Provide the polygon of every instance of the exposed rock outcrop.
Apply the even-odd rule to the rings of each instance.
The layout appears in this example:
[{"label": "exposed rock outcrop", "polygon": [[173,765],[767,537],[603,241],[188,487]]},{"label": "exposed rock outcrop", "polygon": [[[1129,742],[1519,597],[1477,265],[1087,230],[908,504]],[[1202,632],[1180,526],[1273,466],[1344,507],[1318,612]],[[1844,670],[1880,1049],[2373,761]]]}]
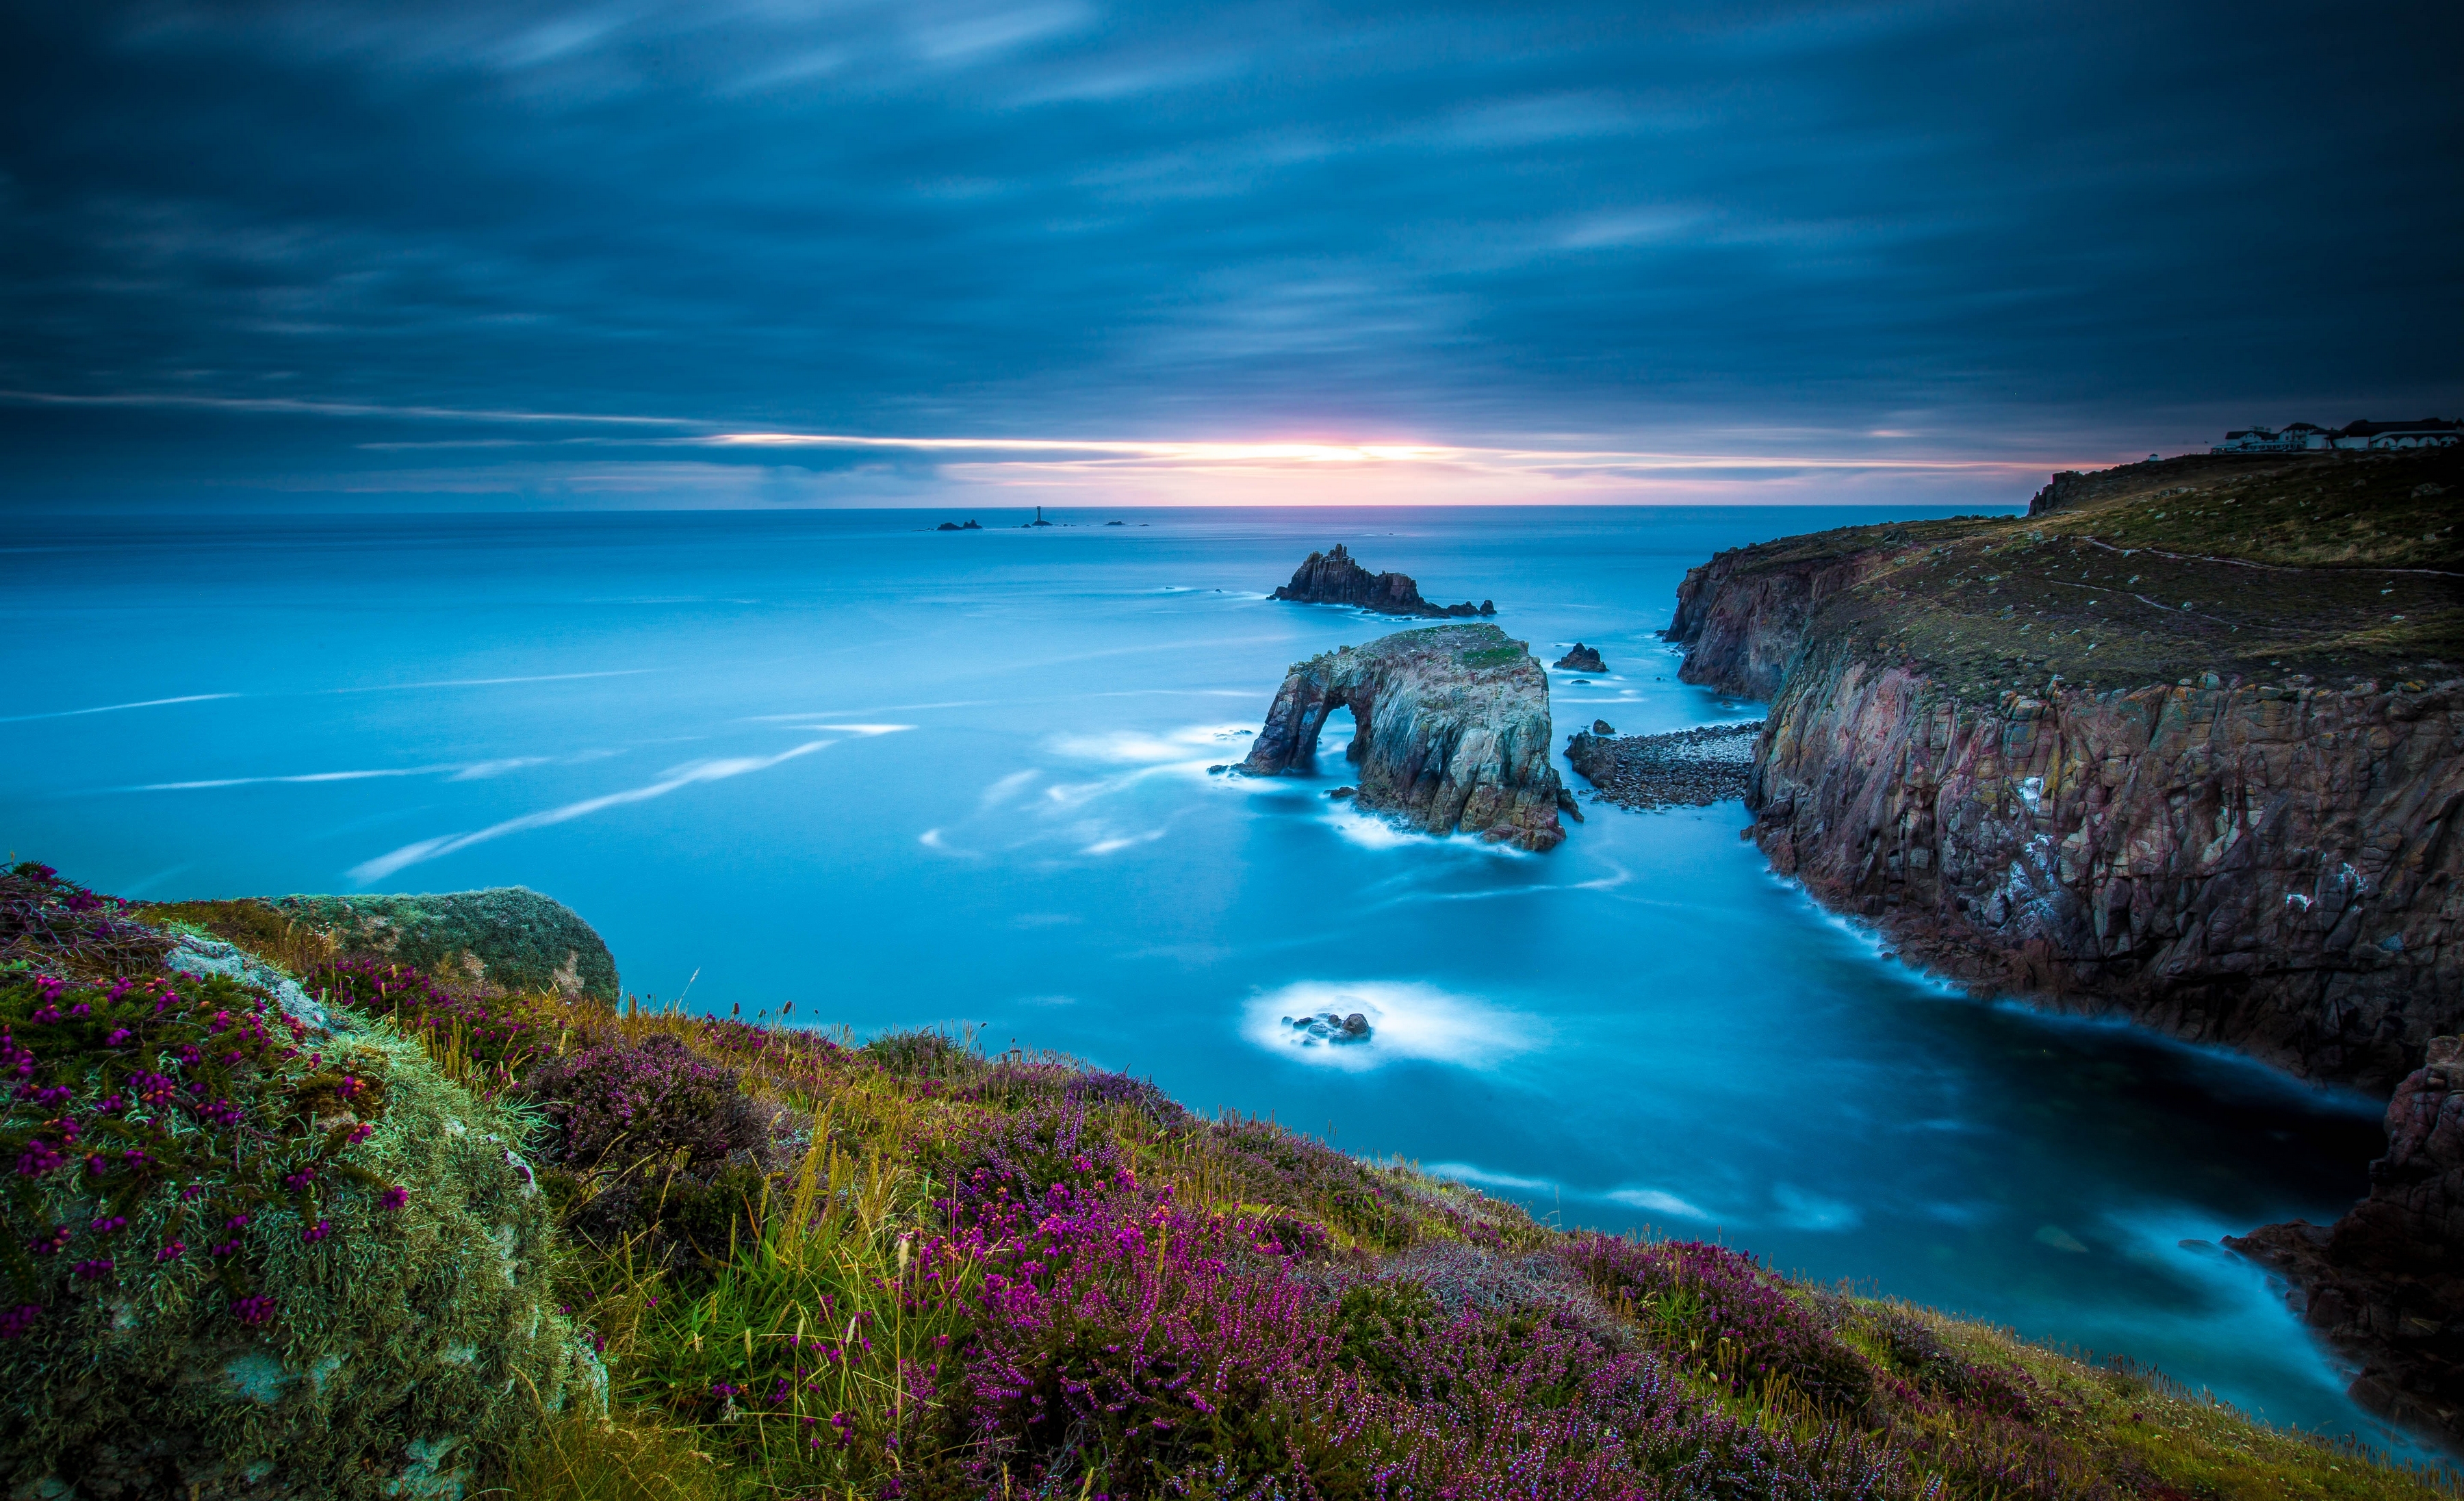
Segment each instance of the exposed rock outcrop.
[{"label": "exposed rock outcrop", "polygon": [[1617,738],[1604,721],[1595,721],[1594,732],[1572,735],[1566,753],[1574,769],[1595,785],[1598,799],[1639,810],[1680,806],[1701,806],[1745,795],[1762,722],[1708,726],[1666,734]]},{"label": "exposed rock outcrop", "polygon": [[2386,1090],[2417,1064],[2428,1037],[2464,1026],[2464,845],[2448,832],[2464,795],[2464,683],[2445,662],[2464,660],[2464,549],[2426,489],[2464,455],[2423,454],[2394,461],[2181,461],[2133,466],[2126,482],[2087,475],[2035,519],[1985,518],[1844,530],[1727,552],[1687,575],[1671,636],[1691,649],[1682,677],[1774,700],[1748,795],[1760,846],[1826,902],[1874,917],[1911,956],[1969,982],[2085,1010],[2120,1010],[2185,1036],[2237,1047],[2301,1074]]},{"label": "exposed rock outcrop", "polygon": [[2225,1240],[2226,1247],[2277,1269],[2292,1282],[2295,1304],[2331,1341],[2360,1358],[2364,1368],[2350,1389],[2357,1401],[2390,1417],[2436,1432],[2457,1452],[2464,1452],[2464,1049],[2454,1036],[2432,1039],[2426,1065],[2400,1083],[2386,1114],[2388,1154],[2370,1165],[2368,1197],[2329,1228],[2296,1221]]},{"label": "exposed rock outcrop", "polygon": [[2023,518],[1978,518],[1844,530],[1727,552],[1687,575],[1670,637],[1691,649],[1681,677],[1774,700],[1746,794],[1759,846],[1826,903],[1868,916],[1909,956],[1985,990],[2020,992],[2063,1008],[2122,1012],[2191,1039],[2233,1046],[2299,1074],[2397,1093],[2370,1201],[2332,1230],[2277,1225],[2237,1245],[2274,1260],[2301,1285],[2313,1320],[2365,1358],[2359,1397],[2455,1442],[2459,1227],[2453,1065],[2412,1071],[2464,1022],[2464,545],[2446,497],[2464,478],[2464,452],[2404,455],[2181,459],[2056,477]]},{"label": "exposed rock outcrop", "polygon": [[1571,650],[1554,664],[1557,669],[1599,673],[1606,673],[1608,670],[1597,650],[1578,641]]},{"label": "exposed rock outcrop", "polygon": [[1240,771],[1267,776],[1311,766],[1324,721],[1337,708],[1350,708],[1358,726],[1347,756],[1360,766],[1357,802],[1441,836],[1462,829],[1529,850],[1548,850],[1566,837],[1557,813],[1570,804],[1551,762],[1552,736],[1546,673],[1525,646],[1490,625],[1426,628],[1320,654],[1291,668]]},{"label": "exposed rock outcrop", "polygon": [[286,929],[296,927],[324,936],[345,953],[371,953],[467,985],[615,1002],[623,999],[618,975],[609,948],[590,925],[566,905],[525,888],[515,887],[433,894],[292,895],[147,904],[148,911],[242,942],[281,949]]},{"label": "exposed rock outcrop", "polygon": [[1431,617],[1470,617],[1495,614],[1494,603],[1485,600],[1476,607],[1466,602],[1450,607],[1435,606],[1422,598],[1414,578],[1393,571],[1373,575],[1349,555],[1344,544],[1337,543],[1324,553],[1311,553],[1294,574],[1290,583],[1274,590],[1269,598],[1292,602],[1345,605],[1385,614]]}]

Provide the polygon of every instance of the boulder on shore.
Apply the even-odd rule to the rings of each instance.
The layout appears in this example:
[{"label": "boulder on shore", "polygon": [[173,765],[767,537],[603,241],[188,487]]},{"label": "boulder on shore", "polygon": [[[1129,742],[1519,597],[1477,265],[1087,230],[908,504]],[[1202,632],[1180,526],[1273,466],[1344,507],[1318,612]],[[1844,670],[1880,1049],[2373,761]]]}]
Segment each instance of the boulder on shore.
[{"label": "boulder on shore", "polygon": [[1372,574],[1352,558],[1339,542],[1324,553],[1311,553],[1294,574],[1290,583],[1274,590],[1269,598],[1292,602],[1346,605],[1386,614],[1433,617],[1467,617],[1494,615],[1495,606],[1485,599],[1477,607],[1467,602],[1449,607],[1439,607],[1423,599],[1413,577],[1395,572]]},{"label": "boulder on shore", "polygon": [[2427,1064],[2402,1080],[2385,1115],[2387,1155],[2370,1164],[2368,1196],[2328,1228],[2299,1220],[2223,1239],[2225,1247],[2278,1270],[2293,1284],[2292,1300],[2310,1324],[2363,1363],[2350,1394],[2365,1406],[2464,1447],[2464,1042],[2445,1035],[2430,1040]]},{"label": "boulder on shore", "polygon": [[1566,836],[1556,813],[1568,800],[1551,760],[1551,731],[1546,675],[1524,643],[1513,641],[1493,625],[1434,627],[1400,632],[1358,648],[1345,647],[1293,666],[1240,770],[1254,776],[1309,769],[1321,729],[1335,708],[1350,708],[1358,726],[1347,756],[1360,766],[1356,802],[1439,836],[1463,829],[1534,851],[1552,848]]}]

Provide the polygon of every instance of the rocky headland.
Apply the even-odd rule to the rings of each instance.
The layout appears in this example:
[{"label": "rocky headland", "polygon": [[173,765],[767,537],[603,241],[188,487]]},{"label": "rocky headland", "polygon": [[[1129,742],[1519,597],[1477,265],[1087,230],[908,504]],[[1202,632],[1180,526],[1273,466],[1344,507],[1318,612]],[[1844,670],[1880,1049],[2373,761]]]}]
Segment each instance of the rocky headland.
[{"label": "rocky headland", "polygon": [[1601,721],[1590,732],[1577,732],[1570,738],[1566,755],[1574,769],[1595,787],[1595,799],[1639,810],[1705,806],[1745,795],[1762,721],[1708,726],[1660,735],[1617,737]]},{"label": "rocky headland", "polygon": [[1491,625],[1425,628],[1317,655],[1292,666],[1240,771],[1256,776],[1309,768],[1326,718],[1337,708],[1350,708],[1358,726],[1347,755],[1360,767],[1357,802],[1434,835],[1464,830],[1535,851],[1551,848],[1565,837],[1558,810],[1573,806],[1551,763],[1552,735],[1546,673],[1526,647]]},{"label": "rocky headland", "polygon": [[1269,598],[1289,602],[1344,605],[1384,614],[1427,617],[1476,617],[1495,614],[1494,603],[1485,600],[1476,607],[1467,602],[1449,607],[1437,606],[1423,599],[1413,577],[1395,572],[1372,574],[1350,556],[1343,544],[1337,543],[1324,553],[1312,552],[1286,585],[1276,588]]},{"label": "rocky headland", "polygon": [[[2464,1026],[2464,857],[2453,827],[2464,801],[2464,542],[2456,530],[2464,452],[2197,456],[2056,476],[2022,518],[1969,518],[1830,531],[1722,553],[1685,577],[1669,637],[1688,650],[1683,679],[1772,701],[1746,788],[1759,847],[1830,906],[1869,917],[1908,956],[1984,991],[2015,992],[2063,1009],[2122,1014],[2186,1038],[2235,1048],[2301,1076],[2392,1093],[2390,1165],[2434,1163],[2438,1149],[2402,1145],[2439,1068],[2424,1070],[2431,1040]],[[2356,1396],[2455,1439],[2452,1353],[2464,1333],[2450,1291],[2392,1293],[2351,1269],[2458,1263],[2457,1199],[2405,1181],[2402,1214],[2374,1195],[2352,1231],[2253,1236],[2300,1285],[2314,1317],[2372,1356]]]}]

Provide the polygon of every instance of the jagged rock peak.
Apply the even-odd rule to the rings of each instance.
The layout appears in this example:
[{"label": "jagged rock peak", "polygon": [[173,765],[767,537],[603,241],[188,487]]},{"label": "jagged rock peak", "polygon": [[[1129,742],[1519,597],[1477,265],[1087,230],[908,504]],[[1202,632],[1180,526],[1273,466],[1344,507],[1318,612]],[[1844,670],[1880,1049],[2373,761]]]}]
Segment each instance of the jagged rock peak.
[{"label": "jagged rock peak", "polygon": [[1494,603],[1485,600],[1476,607],[1467,602],[1449,607],[1435,606],[1421,597],[1415,579],[1394,571],[1373,574],[1352,558],[1343,544],[1337,543],[1325,552],[1312,552],[1295,572],[1289,584],[1273,590],[1272,599],[1303,603],[1347,605],[1381,613],[1411,616],[1462,617],[1494,615]]},{"label": "jagged rock peak", "polygon": [[1527,647],[1489,624],[1409,629],[1356,648],[1346,647],[1297,663],[1285,680],[1241,771],[1254,776],[1309,769],[1324,722],[1338,706],[1351,709],[1358,727],[1347,756],[1359,764],[1357,802],[1434,835],[1463,830],[1536,851],[1552,848],[1566,836],[1557,812],[1571,804],[1551,762],[1552,736],[1546,673]]}]

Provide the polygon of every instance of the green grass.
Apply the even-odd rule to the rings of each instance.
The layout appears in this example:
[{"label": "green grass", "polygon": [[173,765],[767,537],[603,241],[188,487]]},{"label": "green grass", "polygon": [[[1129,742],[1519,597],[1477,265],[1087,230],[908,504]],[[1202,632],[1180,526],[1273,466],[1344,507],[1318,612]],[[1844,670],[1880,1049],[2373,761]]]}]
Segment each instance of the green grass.
[{"label": "green grass", "polygon": [[[599,1195],[675,1178],[636,1164],[541,1174],[544,1203],[567,1223],[540,1255],[571,1321],[604,1341],[606,1408],[513,1386],[477,1493],[534,1501],[765,1501],[984,1495],[981,1441],[964,1425],[959,1365],[985,1331],[986,1247],[950,1240],[951,1174],[983,1159],[984,1141],[1087,1089],[1082,1143],[1192,1216],[1300,1247],[1331,1355],[1328,1388],[1406,1393],[1470,1349],[1442,1308],[1467,1285],[1499,1303],[1477,1340],[1502,1361],[1540,1335],[1554,1299],[1575,1296],[1609,1342],[1664,1358],[1676,1401],[1790,1445],[1818,1469],[1824,1453],[1884,1457],[1898,1479],[1877,1496],[2196,1500],[2455,1497],[2453,1484],[2251,1419],[2150,1372],[2092,1361],[1907,1304],[1785,1282],[1783,1306],[1812,1333],[1805,1380],[1743,1364],[1702,1284],[1651,1281],[1670,1247],[1636,1250],[1639,1282],[1587,1285],[1563,1271],[1577,1241],[1511,1204],[1397,1161],[1365,1161],[1265,1121],[1190,1116],[1155,1093],[1048,1055],[985,1055],[961,1039],[909,1032],[857,1049],[831,1036],[540,995],[502,999],[539,1020],[560,1051],[669,1036],[733,1071],[771,1114],[778,1151],[734,1183],[733,1242],[662,1243],[647,1228],[612,1235],[581,1229]],[[1229,1475],[1175,1481],[1191,1494],[1295,1494],[1267,1473],[1305,1451],[1319,1494],[1368,1494],[1375,1471],[1420,1475],[1408,1493],[1435,1494],[1430,1446],[1507,1442],[1389,1406],[1240,1417],[1225,1432],[1291,1450],[1221,1449]],[[463,1082],[422,1087],[500,1096],[457,1107],[499,1134],[539,1133],[542,1118],[497,1070],[473,1069],[449,1037],[406,1015],[392,1048],[435,1058]],[[1040,1464],[1060,1453],[1065,1494],[1162,1494],[1145,1469],[1046,1438]],[[218,929],[270,956],[314,948],[293,928]],[[1573,1401],[1580,1372],[1516,1391],[1526,1416]],[[1740,1480],[1711,1491],[1727,1501],[1804,1493]],[[993,1493],[1027,1494],[1009,1470],[996,1467]]]}]

